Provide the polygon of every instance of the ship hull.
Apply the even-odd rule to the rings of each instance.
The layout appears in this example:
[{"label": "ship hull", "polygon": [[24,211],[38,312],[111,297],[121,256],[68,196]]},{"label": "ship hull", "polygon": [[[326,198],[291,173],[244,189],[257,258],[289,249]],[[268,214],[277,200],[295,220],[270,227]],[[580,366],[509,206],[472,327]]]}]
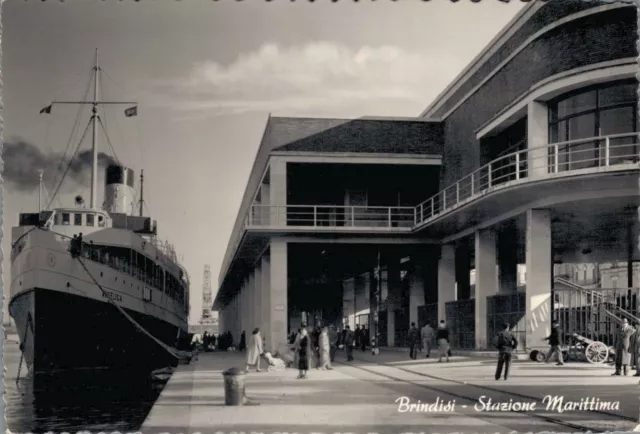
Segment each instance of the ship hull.
[{"label": "ship hull", "polygon": [[[106,302],[65,292],[41,288],[34,288],[15,295],[8,309],[16,324],[25,361],[30,372],[36,375],[75,370],[118,369],[148,371],[177,364],[178,360],[147,335],[138,331],[134,324],[114,306]],[[175,346],[179,327],[161,319],[125,308],[126,313],[154,337],[171,347]]]}]

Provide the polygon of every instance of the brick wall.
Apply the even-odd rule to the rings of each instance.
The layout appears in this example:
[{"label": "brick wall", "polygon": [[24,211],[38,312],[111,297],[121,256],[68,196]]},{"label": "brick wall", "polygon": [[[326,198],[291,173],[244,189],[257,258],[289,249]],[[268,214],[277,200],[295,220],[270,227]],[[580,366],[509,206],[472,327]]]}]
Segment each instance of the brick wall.
[{"label": "brick wall", "polygon": [[449,185],[478,168],[480,164],[480,148],[475,136],[476,130],[488,121],[506,106],[524,93],[534,84],[557,73],[595,63],[636,56],[636,14],[626,7],[586,17],[559,27],[547,33],[528,46],[445,120],[445,152],[443,158],[441,181],[441,188]]},{"label": "brick wall", "polygon": [[[434,114],[435,118],[442,116],[452,108],[468,93],[476,86],[502,62],[530,37],[543,28],[567,16],[611,2],[597,1],[571,0],[554,0],[548,2],[540,9],[524,24],[519,28],[517,32],[470,77]],[[632,6],[627,12],[633,14],[635,11]]]}]

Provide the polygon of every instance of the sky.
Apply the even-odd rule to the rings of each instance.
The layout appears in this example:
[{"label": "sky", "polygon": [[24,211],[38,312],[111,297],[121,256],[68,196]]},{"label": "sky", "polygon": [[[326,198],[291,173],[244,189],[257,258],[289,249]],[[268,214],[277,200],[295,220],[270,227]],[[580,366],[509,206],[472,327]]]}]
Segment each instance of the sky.
[{"label": "sky", "polygon": [[[144,169],[146,214],[157,220],[160,237],[170,241],[181,257],[191,279],[191,323],[197,323],[201,313],[204,264],[211,265],[214,297],[220,268],[268,115],[348,118],[367,116],[418,116],[526,3],[489,0],[477,3],[440,0],[360,1],[214,1],[100,1],[96,0],[36,1],[7,0],[2,3],[2,82],[5,158],[13,148],[10,161],[5,159],[5,172],[13,170],[15,182],[5,179],[3,252],[9,252],[11,227],[16,225],[19,212],[38,212],[37,170],[45,165],[45,186],[52,193],[57,168],[42,162],[59,158],[68,143],[75,149],[90,118],[88,108],[80,113],[79,132],[71,136],[79,109],[55,105],[50,115],[38,113],[53,99],[83,100],[98,47],[104,99],[139,102],[138,117],[124,117],[124,107],[106,109],[102,115],[108,135],[100,134],[101,151],[116,158],[138,174]],[[81,193],[88,201],[90,189],[88,177],[79,172],[62,185],[54,205],[72,206],[74,196]],[[8,293],[10,261],[2,261],[5,297]],[[85,139],[80,150],[88,150],[91,142]]]}]

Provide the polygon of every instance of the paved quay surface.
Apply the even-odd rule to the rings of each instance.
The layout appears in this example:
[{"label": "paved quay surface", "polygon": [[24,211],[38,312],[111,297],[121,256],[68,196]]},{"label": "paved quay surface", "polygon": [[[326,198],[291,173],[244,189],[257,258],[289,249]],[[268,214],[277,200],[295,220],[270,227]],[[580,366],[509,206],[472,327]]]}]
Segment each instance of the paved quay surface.
[{"label": "paved quay surface", "polygon": [[[403,353],[385,353],[377,356],[356,352],[356,360],[348,364],[339,353],[333,371],[310,371],[308,380],[297,380],[297,370],[291,369],[280,372],[251,372],[247,377],[247,396],[256,406],[225,407],[222,372],[231,366],[244,366],[244,353],[201,353],[198,361],[177,369],[139,431],[146,433],[174,432],[191,433],[208,431],[258,433],[376,433],[425,432],[494,433],[554,431],[559,432],[578,431],[548,421],[532,418],[529,414],[502,411],[480,412],[474,409],[475,401],[466,400],[459,395],[475,397],[483,394],[498,399],[497,393],[479,390],[473,385],[455,385],[445,380],[450,378],[498,387],[493,377],[494,362],[486,359],[455,358],[448,364],[439,364],[429,360],[409,361]],[[628,405],[629,411],[635,406],[634,416],[638,413],[638,381],[629,377],[613,378],[610,370],[583,365],[566,366],[561,376],[555,366],[515,362],[512,379],[500,385],[503,389],[519,385],[534,387],[547,383],[559,383],[550,388],[560,391],[568,389],[577,394],[576,386],[586,381],[621,397],[624,388],[624,400],[634,401]],[[404,396],[413,403],[455,402],[454,411],[400,412],[396,400]],[[604,417],[587,411],[578,416],[574,412],[555,413],[551,417],[591,427]],[[635,428],[636,423],[609,421],[602,429],[628,430]],[[443,379],[426,378],[412,372],[427,372]],[[389,365],[373,365],[372,361]],[[405,381],[389,380],[388,376]],[[411,371],[398,370],[394,365]],[[546,415],[550,412],[536,411]],[[519,393],[526,392],[517,387]]]}]

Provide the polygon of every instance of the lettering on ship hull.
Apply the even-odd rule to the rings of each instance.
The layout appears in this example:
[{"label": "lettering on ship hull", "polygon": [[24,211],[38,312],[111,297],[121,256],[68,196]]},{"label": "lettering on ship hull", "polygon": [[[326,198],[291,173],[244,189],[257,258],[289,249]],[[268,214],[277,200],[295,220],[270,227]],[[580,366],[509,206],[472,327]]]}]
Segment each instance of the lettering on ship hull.
[{"label": "lettering on ship hull", "polygon": [[102,295],[105,298],[107,298],[113,301],[120,302],[124,301],[123,300],[121,295],[116,293],[110,292],[103,292]]}]

